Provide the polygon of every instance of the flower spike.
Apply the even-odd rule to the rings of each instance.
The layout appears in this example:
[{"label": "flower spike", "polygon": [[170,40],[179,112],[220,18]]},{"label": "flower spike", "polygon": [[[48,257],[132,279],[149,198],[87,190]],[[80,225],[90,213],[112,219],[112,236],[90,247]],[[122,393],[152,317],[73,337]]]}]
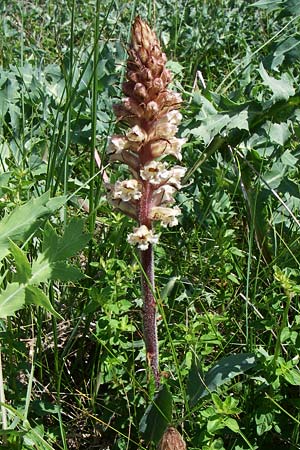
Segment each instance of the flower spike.
[{"label": "flower spike", "polygon": [[120,104],[113,106],[118,119],[127,123],[131,128],[123,135],[111,136],[107,151],[111,163],[119,162],[127,165],[130,172],[129,180],[118,181],[113,185],[109,184],[108,198],[113,206],[137,221],[138,225],[126,239],[131,245],[136,245],[141,252],[141,263],[143,268],[142,285],[144,300],[144,335],[148,360],[154,374],[157,386],[159,383],[158,356],[154,291],[153,245],[158,242],[158,235],[153,232],[153,222],[160,222],[164,228],[177,225],[180,208],[171,206],[175,202],[174,195],[181,186],[181,179],[185,173],[185,168],[177,165],[170,167],[165,160],[165,156],[171,156],[181,161],[181,149],[186,140],[175,136],[182,118],[178,110],[182,102],[181,95],[168,89],[172,74],[166,67],[167,56],[162,52],[159,41],[154,31],[140,17],[136,17],[132,27],[131,41],[128,52],[126,79],[122,88],[125,96]]}]

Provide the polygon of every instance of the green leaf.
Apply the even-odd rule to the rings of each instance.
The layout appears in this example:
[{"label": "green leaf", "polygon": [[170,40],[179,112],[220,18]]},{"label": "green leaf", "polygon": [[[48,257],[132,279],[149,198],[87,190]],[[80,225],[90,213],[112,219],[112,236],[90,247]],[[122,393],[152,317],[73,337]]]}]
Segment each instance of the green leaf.
[{"label": "green leaf", "polygon": [[284,6],[284,10],[285,8],[291,15],[295,15],[296,16],[300,14],[300,4],[299,0],[286,0],[286,2]]},{"label": "green leaf", "polygon": [[53,228],[50,224],[46,224],[44,231],[43,252],[39,254],[37,259],[32,263],[32,276],[30,280],[30,284],[37,284],[50,280],[58,279],[62,281],[74,281],[83,277],[82,273],[79,269],[65,263],[64,260],[72,256],[80,250],[89,241],[90,237],[88,234],[83,233],[84,221],[73,219],[65,230],[63,236],[59,237]]},{"label": "green leaf", "polygon": [[290,150],[286,150],[282,155],[280,159],[283,164],[290,167],[295,168],[296,164],[298,163],[298,159],[292,154]]},{"label": "green leaf", "polygon": [[283,7],[283,0],[260,0],[252,4],[252,6],[256,7],[270,11],[277,9],[279,9],[282,5]]},{"label": "green leaf", "polygon": [[269,131],[270,141],[276,143],[280,145],[284,145],[285,143],[289,138],[291,134],[291,132],[290,132],[287,124],[283,122],[284,123],[276,123],[270,125]]},{"label": "green leaf", "polygon": [[29,281],[30,284],[38,284],[44,282],[46,282],[48,279],[52,279],[52,272],[53,268],[46,254],[40,253],[37,259],[33,261],[32,268],[32,276]]},{"label": "green leaf", "polygon": [[48,192],[39,197],[31,200],[25,204],[19,207],[17,207],[8,215],[3,218],[0,223],[0,255],[1,259],[8,254],[9,244],[9,239],[16,241],[22,240],[32,233],[37,225],[37,220],[46,215],[53,213],[62,203],[65,199],[63,196],[56,199],[49,199],[49,192]]},{"label": "green leaf", "polygon": [[63,261],[59,261],[51,264],[52,268],[50,279],[56,279],[62,281],[76,281],[82,278],[83,278],[84,274],[76,267],[69,265]]},{"label": "green leaf", "polygon": [[295,91],[291,77],[287,73],[282,74],[281,78],[277,79],[271,76],[269,76],[262,63],[260,65],[259,72],[265,84],[273,93],[272,99],[275,101],[282,100],[288,100],[291,95],[292,97],[295,93]]},{"label": "green leaf", "polygon": [[59,244],[58,242],[59,247],[58,251],[56,255],[56,260],[60,260],[69,258],[75,255],[79,251],[87,244],[90,239],[90,235],[83,232],[84,220],[72,219],[66,228],[63,236],[59,240]]},{"label": "green leaf", "polygon": [[13,316],[15,312],[23,308],[25,301],[25,286],[14,282],[15,283],[8,284],[5,290],[0,293],[0,318],[5,318],[9,316]]},{"label": "green leaf", "polygon": [[24,252],[15,244],[11,241],[10,244],[10,250],[15,260],[16,269],[16,273],[14,276],[14,281],[25,284],[29,279],[31,276],[31,267],[29,262]]},{"label": "green leaf", "polygon": [[43,307],[56,317],[61,320],[63,320],[63,318],[60,314],[56,312],[51,303],[49,299],[44,293],[43,291],[36,287],[32,286],[27,286],[25,290],[25,301],[27,305],[32,304]]},{"label": "green leaf", "polygon": [[247,108],[232,116],[231,115],[231,119],[226,128],[229,130],[236,129],[245,130],[249,131],[249,115],[248,108]]},{"label": "green leaf", "polygon": [[168,385],[163,385],[159,390],[155,396],[152,403],[148,406],[140,422],[139,430],[143,435],[143,437],[147,443],[153,442],[157,444],[161,438],[168,425],[170,424],[172,417],[172,396],[167,386]]},{"label": "green leaf", "polygon": [[265,174],[263,178],[264,180],[267,184],[270,189],[276,189],[281,183],[283,179],[285,174],[286,168],[280,161],[274,163],[271,169]]},{"label": "green leaf", "polygon": [[238,375],[243,373],[256,366],[256,362],[254,354],[248,353],[240,353],[242,354],[232,355],[223,358],[212,367],[207,373],[203,379],[198,371],[199,375],[195,380],[198,386],[193,389],[193,396],[190,396],[190,405],[193,406],[201,399]]},{"label": "green leaf", "polygon": [[225,426],[223,422],[222,417],[214,416],[212,418],[208,420],[207,427],[208,434],[209,433],[214,435],[217,431],[218,431],[224,428]]},{"label": "green leaf", "polygon": [[238,423],[235,419],[228,417],[226,417],[224,421],[224,423],[229,429],[235,433],[239,433],[239,427]]},{"label": "green leaf", "polygon": [[187,385],[186,389],[189,400],[190,406],[193,407],[197,402],[199,398],[199,387],[202,383],[203,385],[204,376],[200,366],[200,362],[197,360],[195,356],[194,355],[193,360],[188,376]]},{"label": "green leaf", "polygon": [[300,386],[300,372],[298,369],[294,368],[289,368],[288,370],[284,370],[282,375],[291,385]]},{"label": "green leaf", "polygon": [[43,245],[43,252],[45,252],[50,261],[59,261],[64,260],[73,256],[85,246],[90,239],[90,235],[83,232],[84,221],[76,219],[72,219],[66,228],[63,236],[59,237],[49,223],[45,228],[44,238]]}]

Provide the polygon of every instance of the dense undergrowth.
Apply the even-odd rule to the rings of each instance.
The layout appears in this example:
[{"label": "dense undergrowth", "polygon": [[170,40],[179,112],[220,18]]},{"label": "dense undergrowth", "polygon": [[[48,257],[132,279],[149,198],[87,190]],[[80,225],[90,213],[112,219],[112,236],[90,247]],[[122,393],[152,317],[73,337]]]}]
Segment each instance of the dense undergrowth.
[{"label": "dense undergrowth", "polygon": [[[0,2],[0,245],[1,267],[0,318],[0,384],[1,420],[0,443],[2,449],[116,449],[155,448],[163,427],[169,422],[180,431],[190,450],[300,449],[299,354],[300,339],[299,280],[300,199],[298,166],[300,126],[299,58],[300,52],[299,18],[300,6],[293,0],[261,0],[256,3],[231,0],[127,2],[126,1],[42,1]],[[123,126],[115,121],[111,106],[120,98],[131,22],[138,13],[154,27],[166,52],[176,88],[184,99],[180,132],[188,140],[183,149],[183,164],[188,168],[183,188],[177,196],[182,212],[179,226],[161,231],[160,243],[155,249],[160,365],[164,381],[158,400],[160,411],[146,407],[153,401],[154,391],[146,365],[141,319],[140,267],[137,252],[125,241],[133,222],[115,211],[107,202],[101,174],[93,156],[95,148],[110,173],[105,152],[109,136],[115,131],[122,133]],[[122,165],[111,171],[112,181],[123,175]]]}]

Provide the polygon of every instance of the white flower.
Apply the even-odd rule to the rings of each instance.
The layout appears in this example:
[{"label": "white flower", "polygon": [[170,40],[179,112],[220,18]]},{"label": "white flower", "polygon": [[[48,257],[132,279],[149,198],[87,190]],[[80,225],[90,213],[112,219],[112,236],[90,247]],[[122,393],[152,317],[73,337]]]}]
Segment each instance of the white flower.
[{"label": "white flower", "polygon": [[171,208],[160,206],[156,207],[151,208],[150,216],[152,220],[157,220],[161,221],[163,226],[165,227],[170,226],[170,227],[175,226],[179,223],[178,222],[177,216],[181,214],[181,210],[177,207]]},{"label": "white flower", "polygon": [[176,192],[176,188],[167,184],[165,184],[160,187],[153,192],[152,203],[156,206],[164,204],[172,203],[175,201],[173,197],[174,193]]},{"label": "white flower", "polygon": [[182,157],[181,153],[181,149],[182,145],[186,142],[186,139],[173,137],[172,138],[166,139],[159,139],[151,142],[151,153],[154,158],[161,156],[170,155],[174,156],[179,160],[181,161]]},{"label": "white flower", "polygon": [[132,245],[137,245],[140,250],[147,250],[149,246],[149,244],[156,244],[158,241],[159,236],[153,234],[153,231],[148,229],[147,226],[143,225],[138,228],[134,228],[134,232],[129,234],[127,238],[127,241]]},{"label": "white flower", "polygon": [[130,180],[121,181],[117,181],[113,188],[113,193],[112,195],[113,199],[120,199],[124,201],[139,200],[142,196],[140,183],[138,183],[138,181],[134,179],[130,179]]},{"label": "white flower", "polygon": [[178,130],[178,128],[176,125],[169,123],[164,123],[166,122],[161,123],[160,124],[158,120],[158,123],[155,128],[155,132],[154,136],[158,138],[165,139],[169,139],[173,137],[174,137]]},{"label": "white flower", "polygon": [[126,135],[127,139],[131,142],[136,142],[141,143],[145,140],[147,135],[146,135],[145,131],[141,129],[138,125],[135,125],[133,128],[128,131]]},{"label": "white flower", "polygon": [[127,138],[122,136],[115,135],[111,137],[109,144],[107,148],[107,153],[110,154],[118,153],[123,152],[121,151],[127,148],[128,148],[128,142]]},{"label": "white flower", "polygon": [[140,175],[142,179],[150,182],[151,184],[156,185],[160,185],[160,184],[165,182],[170,176],[170,172],[165,168],[167,167],[165,163],[158,161],[151,161],[145,165],[143,169],[140,170]]},{"label": "white flower", "polygon": [[175,166],[170,170],[171,174],[171,175],[168,180],[168,184],[172,185],[176,187],[176,189],[180,189],[181,187],[181,178],[183,178],[186,172],[186,168],[179,166]]}]

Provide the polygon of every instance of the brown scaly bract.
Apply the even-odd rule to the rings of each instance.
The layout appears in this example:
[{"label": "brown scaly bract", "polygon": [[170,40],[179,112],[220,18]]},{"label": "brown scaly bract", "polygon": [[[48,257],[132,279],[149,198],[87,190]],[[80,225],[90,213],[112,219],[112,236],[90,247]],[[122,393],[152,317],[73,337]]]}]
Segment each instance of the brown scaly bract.
[{"label": "brown scaly bract", "polygon": [[173,195],[181,186],[180,182],[185,173],[185,169],[177,165],[169,168],[167,163],[163,160],[165,156],[171,155],[181,161],[181,148],[186,140],[175,137],[182,115],[177,111],[182,101],[180,94],[167,89],[172,77],[169,71],[165,66],[166,56],[162,51],[157,37],[147,24],[137,17],[132,28],[132,36],[127,64],[127,80],[123,85],[123,91],[126,96],[121,103],[114,107],[115,113],[119,119],[129,124],[131,128],[125,135],[115,135],[111,137],[108,152],[111,162],[117,161],[127,164],[132,175],[131,179],[119,181],[114,185],[109,185],[109,199],[114,206],[140,223],[128,237],[128,241],[142,250],[146,250],[151,244],[155,244],[159,237],[152,232],[152,221],[160,221],[164,227],[177,225],[180,212],[178,207],[170,208],[174,200]]},{"label": "brown scaly bract", "polygon": [[186,445],[182,437],[178,431],[174,428],[169,426],[163,435],[158,447],[158,450],[186,450]]}]

